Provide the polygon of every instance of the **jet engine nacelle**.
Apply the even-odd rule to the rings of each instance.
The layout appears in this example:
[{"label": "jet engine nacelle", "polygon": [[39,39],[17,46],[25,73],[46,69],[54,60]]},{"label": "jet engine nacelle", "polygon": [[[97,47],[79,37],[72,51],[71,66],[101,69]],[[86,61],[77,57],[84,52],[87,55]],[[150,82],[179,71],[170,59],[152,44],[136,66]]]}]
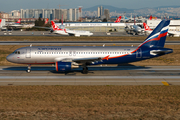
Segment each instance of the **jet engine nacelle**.
[{"label": "jet engine nacelle", "polygon": [[61,71],[62,72],[69,71],[75,68],[78,68],[80,66],[76,66],[71,63],[73,62],[62,62],[58,61],[60,62],[56,62],[56,71]]}]

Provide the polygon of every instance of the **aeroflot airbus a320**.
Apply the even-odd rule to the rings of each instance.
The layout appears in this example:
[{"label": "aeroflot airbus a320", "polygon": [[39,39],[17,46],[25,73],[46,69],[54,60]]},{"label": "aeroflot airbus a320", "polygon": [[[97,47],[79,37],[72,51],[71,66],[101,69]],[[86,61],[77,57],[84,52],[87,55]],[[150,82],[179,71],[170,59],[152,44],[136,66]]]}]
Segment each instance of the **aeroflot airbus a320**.
[{"label": "aeroflot airbus a320", "polygon": [[174,52],[173,51],[173,50],[168,48],[164,48],[164,46],[166,38],[168,31],[170,21],[168,19],[167,21],[163,20],[146,39],[143,43],[136,47],[125,47],[117,46],[103,46],[93,47],[87,46],[89,47],[71,46],[32,46],[20,48],[16,50],[11,54],[7,56],[7,60],[14,63],[27,64],[29,65],[28,68],[27,72],[30,72],[31,67],[29,66],[32,64],[55,64],[56,70],[59,71],[64,72],[68,72],[72,70],[73,68],[77,68],[80,66],[84,67],[83,68],[83,74],[88,73],[88,68],[86,67],[90,65],[109,64],[117,64],[134,62],[161,56],[167,54]]}]

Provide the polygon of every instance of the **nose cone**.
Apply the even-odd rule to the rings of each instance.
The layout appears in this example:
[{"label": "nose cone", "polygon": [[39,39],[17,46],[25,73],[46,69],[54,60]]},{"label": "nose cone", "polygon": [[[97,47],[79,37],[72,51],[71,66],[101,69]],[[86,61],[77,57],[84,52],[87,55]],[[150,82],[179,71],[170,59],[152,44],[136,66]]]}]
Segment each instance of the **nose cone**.
[{"label": "nose cone", "polygon": [[7,61],[12,62],[12,59],[11,55],[8,55],[6,58]]}]

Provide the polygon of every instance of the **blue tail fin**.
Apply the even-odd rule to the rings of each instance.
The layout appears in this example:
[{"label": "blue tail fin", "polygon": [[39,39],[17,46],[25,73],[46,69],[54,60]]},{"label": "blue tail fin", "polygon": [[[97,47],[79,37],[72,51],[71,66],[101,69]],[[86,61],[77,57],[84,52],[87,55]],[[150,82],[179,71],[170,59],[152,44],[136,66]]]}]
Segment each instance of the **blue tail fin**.
[{"label": "blue tail fin", "polygon": [[142,47],[164,47],[165,42],[169,27],[170,21],[171,20],[162,20],[159,24],[146,39],[139,47],[139,48]]}]

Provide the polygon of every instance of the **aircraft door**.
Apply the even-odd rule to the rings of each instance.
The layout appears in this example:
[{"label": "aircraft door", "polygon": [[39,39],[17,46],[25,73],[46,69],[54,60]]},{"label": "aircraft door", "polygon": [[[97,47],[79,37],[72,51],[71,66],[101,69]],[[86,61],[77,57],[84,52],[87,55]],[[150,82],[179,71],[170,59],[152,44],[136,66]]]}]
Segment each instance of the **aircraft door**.
[{"label": "aircraft door", "polygon": [[72,51],[69,51],[69,56],[72,56]]},{"label": "aircraft door", "polygon": [[31,48],[27,49],[26,50],[26,58],[31,58]]},{"label": "aircraft door", "polygon": [[142,52],[140,47],[136,52],[136,58],[141,58],[142,56]]},{"label": "aircraft door", "polygon": [[76,56],[76,51],[73,51],[73,56]]}]

